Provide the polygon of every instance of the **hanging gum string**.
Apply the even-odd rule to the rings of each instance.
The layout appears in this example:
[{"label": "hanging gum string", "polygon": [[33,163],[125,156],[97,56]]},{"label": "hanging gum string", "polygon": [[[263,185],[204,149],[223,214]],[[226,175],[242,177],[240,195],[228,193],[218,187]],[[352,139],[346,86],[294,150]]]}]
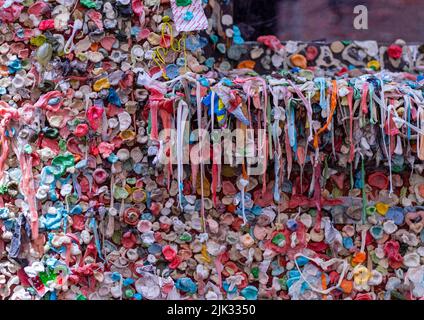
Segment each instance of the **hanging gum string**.
[{"label": "hanging gum string", "polygon": [[[267,144],[267,117],[268,95],[267,85],[266,80],[260,77],[246,77],[248,78],[241,79],[237,79],[233,82],[237,83],[242,84],[249,81],[258,81],[262,87],[264,98],[263,117],[264,139],[263,144],[264,142],[264,155],[263,164],[264,168],[265,168],[267,167],[268,153],[269,152]],[[266,169],[264,169],[263,175],[262,176],[263,180],[262,187],[262,194],[265,194],[266,190],[266,178],[267,174]]]},{"label": "hanging gum string", "polygon": [[318,147],[318,138],[328,127],[332,120],[337,104],[337,84],[336,80],[332,80],[332,85],[331,105],[330,113],[326,123],[323,127],[318,130],[314,137],[314,148],[317,149]]},{"label": "hanging gum string", "polygon": [[394,100],[392,97],[390,100],[388,115],[387,119],[388,133],[388,137],[389,141],[388,146],[388,152],[389,172],[389,177],[390,189],[389,191],[390,197],[393,192],[393,188],[392,171],[392,155],[391,146],[392,142],[391,133],[390,122],[391,124],[392,117],[391,112],[393,106],[394,109]]},{"label": "hanging gum string", "polygon": [[[407,123],[410,123],[411,121],[411,99],[409,95],[405,95],[404,99],[405,101],[407,111],[406,114],[406,118]],[[411,136],[411,130],[410,126],[407,126],[407,133],[408,143],[409,143]]]},{"label": "hanging gum string", "polygon": [[[422,153],[423,148],[421,146],[423,139],[422,135],[418,133],[417,136],[417,155],[418,159],[423,160]],[[423,119],[423,110],[420,106],[417,111],[417,120],[416,125],[419,129],[422,127]]]},{"label": "hanging gum string", "polygon": [[[202,158],[200,165],[201,177],[200,176],[201,190],[201,215],[203,232],[206,232],[206,221],[205,217],[204,200],[204,162]],[[202,130],[202,118],[201,97],[201,86],[200,82],[196,81],[196,102],[198,129]],[[203,145],[203,133],[200,137],[199,135],[199,141],[200,145]],[[201,149],[201,152],[203,157],[203,149]]]},{"label": "hanging gum string", "polygon": [[361,160],[361,168],[362,192],[362,224],[365,224],[366,218],[366,210],[367,202],[365,186],[365,171],[364,162],[364,158],[362,155]]},{"label": "hanging gum string", "polygon": [[375,89],[373,84],[370,84],[369,87],[369,93],[370,99],[369,103],[370,115],[370,123],[373,124],[373,125],[378,123],[378,121],[375,109],[374,100],[374,89]]},{"label": "hanging gum string", "polygon": [[[35,198],[36,191],[35,190],[34,179],[32,171],[32,158],[21,150],[20,146],[16,146],[15,141],[11,140],[11,145],[16,155],[19,159],[22,173],[22,178],[20,185],[29,207],[29,211],[31,218],[31,227],[32,239],[35,240],[38,238],[38,215],[37,204]],[[3,168],[9,153],[9,142],[6,136],[5,130],[11,120],[20,121],[25,121],[24,117],[19,114],[17,110],[9,106],[6,102],[0,104],[0,115],[2,118],[0,128],[0,140],[2,148],[2,151],[0,159],[0,180],[3,176],[4,172]],[[23,107],[32,112],[39,108],[40,108],[50,112],[55,112],[59,111],[64,101],[61,100],[53,106],[49,105],[48,101],[53,98],[62,98],[62,93],[58,91],[50,91],[39,98],[33,105],[27,104]]]},{"label": "hanging gum string", "polygon": [[[271,101],[269,100],[267,105],[264,107],[267,108],[268,130],[268,137],[272,137],[272,131],[271,112]],[[273,157],[273,143],[272,138],[268,138],[268,150],[269,160],[272,161]]]},{"label": "hanging gum string", "polygon": [[310,99],[306,99],[299,87],[295,85],[292,81],[288,80],[289,85],[291,85],[303,103],[307,112],[308,119],[309,125],[309,134],[308,141],[312,140],[312,134],[313,136],[312,127],[312,117],[313,111],[311,106]]},{"label": "hanging gum string", "polygon": [[[184,55],[184,67],[187,72],[187,64],[186,41],[186,33],[183,33],[181,39],[175,41],[175,38],[173,36],[173,32],[172,25],[168,22],[164,22],[161,29],[161,38],[164,42],[166,40],[165,35],[165,29],[167,28],[169,32],[170,36],[170,46],[171,50],[175,52],[179,52],[183,51]],[[168,79],[166,76],[166,72],[163,66],[166,64],[165,58],[168,55],[169,49],[164,48],[160,47],[155,49],[154,53],[152,58],[157,65],[162,71],[168,81]],[[176,41],[176,48],[174,45]],[[162,50],[163,54],[160,54]]]},{"label": "hanging gum string", "polygon": [[348,88],[349,90],[348,97],[349,117],[349,134],[350,152],[349,161],[351,164],[354,158],[354,150],[353,131],[353,93],[354,93],[352,88]]},{"label": "hanging gum string", "polygon": [[361,105],[362,112],[364,115],[368,114],[367,97],[369,89],[369,84],[366,82],[365,82],[362,87]]},{"label": "hanging gum string", "polygon": [[[325,291],[327,288],[327,284],[326,277],[325,273],[322,273],[321,275],[321,279],[322,289]],[[327,300],[327,295],[325,294],[323,294],[323,300]]]},{"label": "hanging gum string", "polygon": [[[215,209],[217,205],[217,196],[216,191],[217,193],[218,179],[218,170],[219,172],[216,156],[214,152],[215,151],[212,146],[212,154],[213,158],[212,169],[212,190],[213,202]],[[215,91],[211,90],[211,132],[213,137],[215,122],[214,120],[215,116],[214,112],[215,104]]]}]

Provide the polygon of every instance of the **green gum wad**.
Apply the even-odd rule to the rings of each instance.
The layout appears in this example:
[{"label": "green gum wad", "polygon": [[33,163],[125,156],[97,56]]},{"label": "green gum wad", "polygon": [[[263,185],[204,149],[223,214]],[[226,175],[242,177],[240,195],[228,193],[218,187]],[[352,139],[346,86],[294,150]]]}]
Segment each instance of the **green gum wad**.
[{"label": "green gum wad", "polygon": [[66,151],[66,141],[62,139],[61,139],[58,144],[59,144],[59,147],[61,151]]},{"label": "green gum wad", "polygon": [[393,299],[400,300],[406,300],[406,299],[400,292],[393,290],[395,291],[391,291],[391,296]]},{"label": "green gum wad", "polygon": [[51,139],[56,139],[59,135],[59,130],[55,128],[52,128],[48,127],[44,129],[43,130],[44,136]]},{"label": "green gum wad", "polygon": [[83,62],[87,60],[87,56],[83,53],[79,53],[75,56],[77,56],[77,58]]},{"label": "green gum wad", "polygon": [[24,0],[21,4],[26,7],[27,7],[31,6],[34,2],[34,0]]},{"label": "green gum wad", "polygon": [[184,232],[186,233],[184,233],[180,236],[180,240],[182,241],[189,242],[192,240],[192,236],[188,233]]},{"label": "green gum wad", "polygon": [[400,173],[400,172],[404,171],[405,167],[404,164],[400,164],[402,165],[393,165],[392,167],[392,171],[396,173]]},{"label": "green gum wad", "polygon": [[280,247],[284,246],[286,240],[284,235],[280,233],[279,233],[273,237],[272,242],[274,244]]},{"label": "green gum wad", "polygon": [[130,289],[126,289],[128,290],[125,290],[125,294],[127,298],[128,297],[130,298],[134,296],[134,291]]},{"label": "green gum wad", "polygon": [[279,279],[278,281],[282,289],[283,290],[287,290],[287,276],[283,276],[285,277]]},{"label": "green gum wad", "polygon": [[27,144],[24,146],[24,149],[25,153],[29,154],[32,153],[32,149],[31,145]]},{"label": "green gum wad", "polygon": [[67,195],[67,198],[70,204],[74,204],[78,202],[79,198],[78,196],[74,194],[69,194],[71,195]]},{"label": "green gum wad", "polygon": [[366,208],[366,212],[368,216],[371,216],[375,214],[376,210],[375,206],[369,206]]},{"label": "green gum wad", "polygon": [[46,37],[43,35],[39,35],[35,37],[32,37],[30,40],[30,44],[35,46],[39,47],[46,42]]},{"label": "green gum wad", "polygon": [[126,199],[129,195],[125,188],[119,186],[115,186],[114,191],[114,198],[117,200],[121,200]]},{"label": "green gum wad", "polygon": [[75,159],[73,155],[69,153],[65,153],[65,154],[55,157],[52,161],[52,166],[56,167],[58,170],[56,174],[55,172],[55,176],[60,176],[64,174],[67,168],[73,167],[75,163]]},{"label": "green gum wad", "polygon": [[377,256],[375,252],[373,250],[370,254],[371,259],[374,264],[378,264],[378,263],[380,260]]},{"label": "green gum wad", "polygon": [[8,192],[8,186],[6,185],[0,185],[0,194],[2,195]]},{"label": "green gum wad", "polygon": [[253,267],[251,271],[251,273],[256,280],[259,276],[259,268],[257,267]]},{"label": "green gum wad", "polygon": [[136,178],[127,178],[126,180],[127,184],[131,185],[135,185],[137,181],[136,182]]},{"label": "green gum wad", "polygon": [[191,4],[192,2],[192,0],[176,0],[177,7],[178,6],[187,6]]},{"label": "green gum wad", "polygon": [[96,8],[96,3],[94,1],[88,0],[81,0],[80,3],[84,6],[88,8]]},{"label": "green gum wad", "polygon": [[404,185],[401,189],[400,194],[400,198],[405,197],[406,197],[407,193],[407,189]]},{"label": "green gum wad", "polygon": [[379,265],[374,269],[376,270],[382,274],[383,276],[387,275],[388,272],[387,269],[383,268],[383,267]]},{"label": "green gum wad", "polygon": [[332,191],[332,193],[333,197],[337,197],[335,198],[342,196],[343,194],[343,192],[339,189],[336,187],[334,187]]},{"label": "green gum wad", "polygon": [[115,230],[115,231],[112,236],[112,239],[113,243],[120,245],[119,244],[121,243],[122,231],[120,230]]},{"label": "green gum wad", "polygon": [[55,281],[56,279],[56,275],[53,273],[40,272],[39,274],[40,280],[41,278],[42,283],[46,285],[48,281]]}]

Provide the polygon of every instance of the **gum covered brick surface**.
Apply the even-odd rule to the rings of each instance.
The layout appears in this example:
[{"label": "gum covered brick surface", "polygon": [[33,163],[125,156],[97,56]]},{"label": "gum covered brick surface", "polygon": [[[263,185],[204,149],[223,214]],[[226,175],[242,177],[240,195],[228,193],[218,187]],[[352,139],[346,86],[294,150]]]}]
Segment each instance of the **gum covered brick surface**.
[{"label": "gum covered brick surface", "polygon": [[327,45],[289,41],[282,44],[275,36],[261,36],[255,45],[247,45],[228,8],[228,1],[175,0],[93,1],[89,0],[25,1],[0,1],[0,249],[0,297],[5,300],[192,299],[298,299],[413,300],[424,298],[424,174],[424,108],[422,65],[423,47],[399,40],[386,47],[371,41],[337,41]]}]

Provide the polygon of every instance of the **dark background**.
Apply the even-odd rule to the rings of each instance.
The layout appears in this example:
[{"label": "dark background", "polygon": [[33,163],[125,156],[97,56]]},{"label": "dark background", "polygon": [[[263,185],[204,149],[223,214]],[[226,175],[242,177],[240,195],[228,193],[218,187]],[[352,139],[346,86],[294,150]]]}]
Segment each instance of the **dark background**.
[{"label": "dark background", "polygon": [[[325,41],[342,40],[374,40],[385,43],[389,43],[399,38],[411,43],[417,43],[424,42],[424,0],[295,0],[234,0],[234,21],[240,28],[245,39],[253,41],[260,35],[275,34],[282,40],[301,40],[308,41],[321,40]],[[353,21],[356,16],[353,12],[355,5],[365,5],[368,9],[368,30],[354,30]]]}]

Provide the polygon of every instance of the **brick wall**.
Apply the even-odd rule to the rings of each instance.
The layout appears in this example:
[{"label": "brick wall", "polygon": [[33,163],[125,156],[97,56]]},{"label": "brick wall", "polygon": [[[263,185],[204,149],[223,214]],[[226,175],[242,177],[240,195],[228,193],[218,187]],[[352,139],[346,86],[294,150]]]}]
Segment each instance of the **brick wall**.
[{"label": "brick wall", "polygon": [[[424,42],[424,0],[308,0],[278,0],[278,18],[275,27],[277,35],[283,40],[324,40],[331,41],[337,39],[364,40],[375,40],[383,42],[391,42],[399,37],[409,42]],[[355,16],[352,9],[359,4],[367,5],[369,15],[368,30],[354,30],[353,25],[353,20]]]}]

